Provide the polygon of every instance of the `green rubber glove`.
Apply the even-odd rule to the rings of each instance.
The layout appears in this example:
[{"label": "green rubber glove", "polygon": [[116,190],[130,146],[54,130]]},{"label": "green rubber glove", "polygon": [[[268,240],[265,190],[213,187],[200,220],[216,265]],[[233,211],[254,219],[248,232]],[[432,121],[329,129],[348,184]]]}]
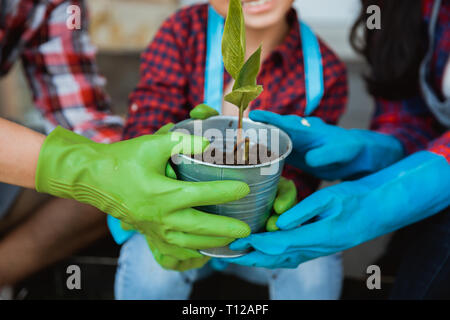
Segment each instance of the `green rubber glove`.
[{"label": "green rubber glove", "polygon": [[[164,269],[182,272],[189,270],[203,267],[211,258],[207,256],[201,255],[198,251],[184,248],[166,243],[158,239],[155,239],[150,236],[146,236],[147,243],[157,263],[163,267]],[[134,231],[134,228],[128,224],[121,222],[121,227],[125,230],[130,231]]]},{"label": "green rubber glove", "polygon": [[[200,212],[191,207],[217,204],[237,200],[248,194],[250,188],[244,183],[236,181],[201,182],[195,183],[176,180],[166,177],[166,166],[169,159],[175,153],[195,154],[200,153],[208,146],[208,141],[202,138],[175,133],[168,133],[149,135],[108,145],[99,144],[58,126],[45,140],[40,153],[36,174],[36,190],[63,198],[69,198],[92,205],[130,225],[134,229],[145,235],[159,254],[170,254],[187,259],[205,259],[196,250],[226,245],[236,239],[250,235],[250,227],[239,220]],[[186,248],[183,252],[173,253],[174,249],[170,245]],[[174,265],[170,261],[166,261],[167,266]],[[173,260],[170,256],[164,260]]]},{"label": "green rubber glove", "polygon": [[[156,261],[165,269],[183,272],[189,270],[203,267],[211,258],[203,255],[195,250],[185,248],[167,243],[163,240],[151,237],[144,234],[148,245]],[[177,180],[177,175],[169,163],[166,165],[166,171],[165,175],[168,177]],[[162,134],[170,132],[170,129],[175,125],[172,123],[168,123],[159,129],[155,134]],[[132,226],[122,221],[121,225],[124,230],[134,230]]]},{"label": "green rubber glove", "polygon": [[[297,202],[297,190],[294,182],[285,178],[281,177],[278,187],[277,196],[274,203],[273,208],[274,213],[268,220],[266,224],[266,228],[268,232],[280,230],[276,227],[276,222],[281,214],[287,211],[294,206]],[[214,109],[205,104],[200,104],[193,109],[190,113],[190,117],[194,119],[203,120],[207,119],[210,117],[219,115],[219,113]]]},{"label": "green rubber glove", "polygon": [[292,208],[297,202],[297,190],[294,182],[283,177],[281,177],[278,186],[277,195],[273,207],[274,214],[269,218],[266,224],[266,231],[270,232],[276,231],[280,229],[275,225],[280,215]]}]

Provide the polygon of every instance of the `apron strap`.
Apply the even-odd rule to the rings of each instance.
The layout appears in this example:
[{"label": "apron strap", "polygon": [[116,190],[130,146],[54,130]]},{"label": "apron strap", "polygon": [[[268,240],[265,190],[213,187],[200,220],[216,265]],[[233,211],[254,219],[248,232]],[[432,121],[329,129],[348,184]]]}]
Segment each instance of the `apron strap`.
[{"label": "apron strap", "polygon": [[224,29],[224,18],[215,11],[212,6],[209,6],[208,13],[207,36],[207,52],[205,72],[205,76],[204,99],[205,103],[213,108],[221,114],[222,112],[223,97],[224,67],[221,50],[222,46],[222,40]]},{"label": "apron strap", "polygon": [[300,21],[300,30],[302,45],[306,91],[306,104],[305,115],[308,116],[319,106],[324,94],[324,84],[323,73],[322,56],[319,42],[316,36],[309,26]]}]

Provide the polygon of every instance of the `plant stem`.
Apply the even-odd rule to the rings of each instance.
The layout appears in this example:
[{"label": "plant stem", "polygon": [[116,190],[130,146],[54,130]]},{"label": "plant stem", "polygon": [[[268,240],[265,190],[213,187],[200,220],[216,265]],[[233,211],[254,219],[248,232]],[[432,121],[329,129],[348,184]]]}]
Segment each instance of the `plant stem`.
[{"label": "plant stem", "polygon": [[239,118],[238,123],[237,140],[237,145],[239,146],[242,142],[242,137],[243,119],[243,115],[244,111],[242,105],[239,109]]},{"label": "plant stem", "polygon": [[239,114],[238,125],[237,138],[236,145],[235,149],[237,153],[239,149],[244,143],[244,149],[242,155],[244,163],[248,162],[249,156],[249,141],[243,139],[242,134],[243,129],[243,125],[244,107],[242,103],[241,102],[241,106],[239,108]]},{"label": "plant stem", "polygon": [[250,151],[250,140],[247,136],[245,139],[245,147],[244,156],[244,160],[246,164],[248,163],[250,154],[249,155]]}]

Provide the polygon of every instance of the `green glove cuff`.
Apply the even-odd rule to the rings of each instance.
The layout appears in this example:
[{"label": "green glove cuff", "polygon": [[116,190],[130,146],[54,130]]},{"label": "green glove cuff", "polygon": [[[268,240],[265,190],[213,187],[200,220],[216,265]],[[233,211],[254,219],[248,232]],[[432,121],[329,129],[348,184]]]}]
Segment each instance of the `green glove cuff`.
[{"label": "green glove cuff", "polygon": [[[75,157],[81,158],[78,149],[85,148],[85,144],[90,144],[89,140],[59,126],[51,132],[49,136],[45,139],[40,151],[36,172],[36,176],[35,185],[38,192],[46,193],[65,198],[71,198],[71,192],[67,191],[66,180],[72,180],[75,178],[70,169],[70,173],[66,170],[60,170],[67,165],[63,159],[72,158],[71,163],[75,165]],[[82,165],[82,162],[76,165]]]},{"label": "green glove cuff", "polygon": [[95,175],[92,173],[99,170],[101,166],[102,171],[110,167],[114,167],[114,160],[104,156],[102,145],[94,142],[86,138],[61,127],[57,127],[46,139],[42,145],[37,165],[35,185],[38,192],[47,193],[60,198],[74,199],[80,202],[90,204],[118,218],[126,216],[127,211],[125,207],[120,204],[116,200],[101,192],[91,185],[80,181],[95,181]]}]

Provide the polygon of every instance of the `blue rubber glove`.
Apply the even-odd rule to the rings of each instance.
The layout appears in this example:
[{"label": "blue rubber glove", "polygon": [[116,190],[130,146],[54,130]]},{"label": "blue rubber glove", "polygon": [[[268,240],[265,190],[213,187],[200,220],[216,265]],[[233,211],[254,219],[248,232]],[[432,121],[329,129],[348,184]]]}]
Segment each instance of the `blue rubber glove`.
[{"label": "blue rubber glove", "polygon": [[404,154],[402,145],[396,138],[387,135],[366,130],[352,129],[346,129],[327,124],[317,117],[310,117],[304,118],[294,115],[283,116],[267,111],[255,110],[250,113],[250,118],[255,121],[271,124],[287,132],[293,141],[294,151],[288,159],[289,163],[319,178],[327,180],[350,179],[361,177],[380,170],[400,160]]},{"label": "blue rubber glove", "polygon": [[[237,240],[229,246],[234,250],[240,250],[252,247],[257,250],[243,257],[228,259],[226,261],[244,265],[271,268],[294,268],[306,261],[338,252],[391,232],[426,218],[441,211],[450,205],[450,165],[445,158],[427,151],[421,151],[377,173],[356,181],[346,182],[318,191],[281,216],[276,223],[282,231],[252,235],[248,238]],[[319,220],[300,226],[313,217]]]}]

